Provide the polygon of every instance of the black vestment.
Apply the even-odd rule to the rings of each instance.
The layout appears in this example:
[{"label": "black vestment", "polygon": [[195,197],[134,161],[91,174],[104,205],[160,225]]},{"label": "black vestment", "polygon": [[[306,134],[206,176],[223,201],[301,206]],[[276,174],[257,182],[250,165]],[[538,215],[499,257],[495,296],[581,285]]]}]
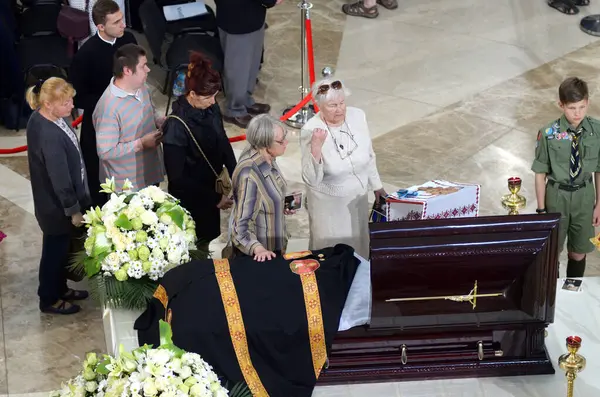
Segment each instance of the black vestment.
[{"label": "black vestment", "polygon": [[[271,261],[257,262],[251,257],[243,256],[230,260],[230,267],[241,310],[252,363],[270,397],[311,397],[316,381],[309,339],[307,315],[300,276],[290,270],[290,261],[279,256]],[[166,273],[160,284],[166,290],[174,343],[184,350],[200,354],[217,372],[232,384],[244,381],[231,340],[223,303],[212,260],[191,261]],[[315,272],[320,297],[326,348],[329,353],[351,284],[360,261],[354,255],[354,250],[345,244],[313,252],[308,258],[319,260],[320,266]],[[155,346],[159,344],[159,320],[166,318],[166,311],[159,299],[153,298],[147,309],[135,322],[140,345],[147,343]]]}]

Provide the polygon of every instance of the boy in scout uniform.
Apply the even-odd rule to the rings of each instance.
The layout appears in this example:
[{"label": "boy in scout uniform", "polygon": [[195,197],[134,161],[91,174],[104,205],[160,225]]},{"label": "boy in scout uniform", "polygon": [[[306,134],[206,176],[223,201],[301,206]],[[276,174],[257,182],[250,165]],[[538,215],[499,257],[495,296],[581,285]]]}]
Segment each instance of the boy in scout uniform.
[{"label": "boy in scout uniform", "polygon": [[565,79],[559,88],[559,104],[564,113],[559,119],[553,121],[538,132],[534,161],[531,169],[535,174],[535,185],[537,204],[537,213],[560,213],[559,246],[562,251],[566,239],[568,254],[567,277],[580,277],[584,276],[586,255],[595,249],[590,240],[594,235],[594,226],[600,225],[600,205],[598,205],[598,193],[593,184],[600,187],[600,121],[586,116],[588,105],[588,90],[587,83],[576,77]]}]

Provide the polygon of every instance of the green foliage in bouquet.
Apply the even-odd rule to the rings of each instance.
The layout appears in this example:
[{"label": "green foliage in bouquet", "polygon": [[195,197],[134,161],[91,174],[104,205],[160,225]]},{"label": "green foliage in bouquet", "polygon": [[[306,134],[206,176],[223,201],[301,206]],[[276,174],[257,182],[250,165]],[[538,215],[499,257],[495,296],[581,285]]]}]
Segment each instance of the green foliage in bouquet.
[{"label": "green foliage in bouquet", "polygon": [[229,391],[224,387],[210,365],[203,360],[198,354],[185,352],[174,345],[170,325],[161,320],[160,325],[160,347],[154,349],[150,346],[145,345],[127,353],[121,344],[118,358],[107,355],[99,356],[95,353],[88,353],[84,362],[82,371],[74,378],[64,383],[61,389],[50,393],[50,397],[120,397],[124,396],[143,397],[252,397],[250,390],[244,383],[238,383]]},{"label": "green foliage in bouquet", "polygon": [[111,194],[110,200],[101,208],[97,207],[88,211],[84,216],[87,233],[83,250],[72,258],[72,271],[87,275],[90,280],[90,291],[106,307],[140,310],[145,308],[158,284],[158,280],[170,269],[193,259],[204,259],[208,257],[208,253],[197,249],[197,241],[195,231],[195,223],[187,210],[180,205],[177,199],[153,185],[136,192],[131,191],[131,184],[127,180],[118,194],[114,179],[107,180],[102,186],[101,192]]}]

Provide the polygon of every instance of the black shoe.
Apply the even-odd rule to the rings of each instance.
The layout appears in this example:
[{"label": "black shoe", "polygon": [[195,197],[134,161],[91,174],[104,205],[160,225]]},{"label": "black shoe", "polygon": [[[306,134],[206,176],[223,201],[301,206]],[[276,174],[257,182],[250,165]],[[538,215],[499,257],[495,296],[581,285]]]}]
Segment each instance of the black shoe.
[{"label": "black shoe", "polygon": [[78,305],[70,303],[64,300],[58,300],[54,305],[42,306],[40,303],[40,308],[41,312],[45,313],[54,314],[61,314],[65,315],[74,314],[80,311],[81,307]]},{"label": "black shoe", "polygon": [[61,299],[64,300],[68,301],[77,300],[83,300],[87,298],[88,298],[89,294],[87,291],[83,290],[79,290],[69,289],[62,297]]},{"label": "black shoe", "polygon": [[576,278],[583,277],[585,272],[586,264],[586,259],[585,256],[582,260],[578,261],[574,260],[570,258],[568,260],[566,275],[567,278]]},{"label": "black shoe", "polygon": [[271,109],[271,106],[267,104],[260,103],[256,103],[250,107],[247,107],[248,114],[255,115],[268,113]]},{"label": "black shoe", "polygon": [[223,120],[228,123],[230,123],[236,125],[241,128],[246,128],[252,117],[251,115],[247,115],[243,116],[235,117],[223,116]]}]

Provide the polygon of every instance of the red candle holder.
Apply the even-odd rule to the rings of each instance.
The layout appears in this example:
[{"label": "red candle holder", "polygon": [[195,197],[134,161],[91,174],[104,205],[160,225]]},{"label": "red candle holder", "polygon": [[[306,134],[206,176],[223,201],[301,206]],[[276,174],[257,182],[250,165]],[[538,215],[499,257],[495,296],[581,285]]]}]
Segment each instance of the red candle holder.
[{"label": "red candle holder", "polygon": [[519,209],[525,207],[526,203],[526,199],[518,194],[521,188],[522,183],[522,179],[519,177],[509,177],[508,180],[508,189],[511,193],[502,197],[502,203],[503,207],[509,210],[509,215],[517,215]]},{"label": "red candle holder", "polygon": [[573,335],[566,338],[566,342],[568,347],[578,348],[581,347],[582,340],[581,337]]},{"label": "red candle holder", "polygon": [[558,360],[559,367],[564,370],[567,380],[567,397],[574,397],[574,383],[578,373],[585,369],[586,365],[586,359],[578,353],[582,342],[582,338],[575,335],[566,337],[566,344],[568,353],[561,355]]}]

